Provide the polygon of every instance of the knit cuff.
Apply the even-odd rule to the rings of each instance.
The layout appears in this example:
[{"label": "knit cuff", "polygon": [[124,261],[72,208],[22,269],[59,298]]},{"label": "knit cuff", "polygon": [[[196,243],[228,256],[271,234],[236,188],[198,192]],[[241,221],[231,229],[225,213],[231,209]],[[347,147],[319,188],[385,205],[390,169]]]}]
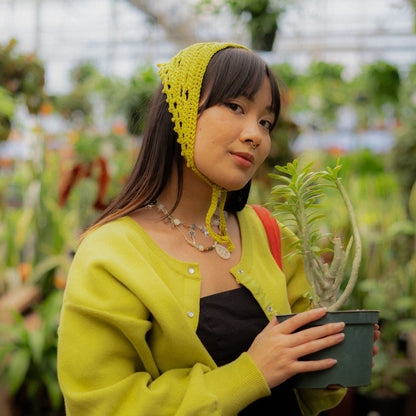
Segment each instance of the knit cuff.
[{"label": "knit cuff", "polygon": [[[235,415],[245,408],[254,401],[271,394],[271,392],[262,374],[248,353],[244,352],[234,361],[226,365],[219,367],[210,374],[207,374],[207,383],[211,391],[215,392],[222,406],[222,414],[225,416]],[[223,380],[227,380],[226,384]]]}]

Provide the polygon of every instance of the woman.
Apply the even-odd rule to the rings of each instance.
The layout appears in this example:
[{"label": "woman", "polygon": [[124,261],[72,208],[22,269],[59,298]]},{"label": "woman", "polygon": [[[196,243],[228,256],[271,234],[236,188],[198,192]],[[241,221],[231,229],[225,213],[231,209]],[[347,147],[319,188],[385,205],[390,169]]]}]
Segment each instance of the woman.
[{"label": "woman", "polygon": [[336,405],[343,398],[344,390],[292,391],[285,382],[296,373],[326,369],[336,364],[334,360],[298,361],[299,357],[341,342],[343,323],[327,325],[295,333],[299,327],[325,315],[324,308],[307,311],[279,325],[275,314],[304,311],[309,308],[308,287],[300,258],[285,261],[284,255],[294,236],[282,228],[283,273],[270,254],[264,227],[252,208],[246,205],[251,178],[270,150],[270,133],[278,118],[280,107],[279,90],[271,71],[259,57],[238,44],[204,43],[190,46],[159,68],[162,82],[152,104],[141,151],[133,171],[123,190],[86,234],[77,252],[68,278],[59,333],[58,373],[68,416],[181,415],[211,415],[262,414],[264,409],[286,415],[313,415]]}]

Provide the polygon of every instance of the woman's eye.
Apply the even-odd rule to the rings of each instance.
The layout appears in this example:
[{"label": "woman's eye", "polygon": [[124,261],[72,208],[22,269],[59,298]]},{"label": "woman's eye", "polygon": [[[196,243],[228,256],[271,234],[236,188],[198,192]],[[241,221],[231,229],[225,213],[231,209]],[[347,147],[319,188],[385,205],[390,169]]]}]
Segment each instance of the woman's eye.
[{"label": "woman's eye", "polygon": [[271,131],[272,125],[273,124],[269,121],[267,120],[263,120],[259,123],[263,126],[268,130]]},{"label": "woman's eye", "polygon": [[243,111],[241,106],[235,103],[228,103],[226,104],[232,111],[237,112],[238,112],[242,113]]}]

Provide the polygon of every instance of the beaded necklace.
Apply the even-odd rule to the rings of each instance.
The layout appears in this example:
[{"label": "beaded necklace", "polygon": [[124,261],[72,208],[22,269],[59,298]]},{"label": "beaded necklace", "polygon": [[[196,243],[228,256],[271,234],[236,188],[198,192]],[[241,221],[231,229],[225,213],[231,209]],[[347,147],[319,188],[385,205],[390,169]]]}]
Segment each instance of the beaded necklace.
[{"label": "beaded necklace", "polygon": [[[169,223],[182,234],[186,242],[191,246],[201,252],[208,252],[215,249],[216,253],[223,259],[229,259],[231,255],[230,251],[216,241],[210,246],[204,246],[197,243],[195,237],[198,230],[207,238],[210,234],[205,225],[204,226],[193,224],[189,225],[184,223],[179,219],[172,216],[167,210],[163,204],[155,200],[145,208],[151,209],[155,206],[159,212],[163,214],[165,218],[164,222]],[[214,226],[220,227],[220,220],[218,214],[214,214],[212,222]],[[228,218],[226,214],[224,218]]]}]

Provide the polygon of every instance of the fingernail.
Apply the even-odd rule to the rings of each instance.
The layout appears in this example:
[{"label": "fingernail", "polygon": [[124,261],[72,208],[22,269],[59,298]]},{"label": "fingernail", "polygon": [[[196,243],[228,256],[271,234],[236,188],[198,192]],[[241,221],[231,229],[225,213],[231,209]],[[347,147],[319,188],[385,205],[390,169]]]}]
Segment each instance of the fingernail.
[{"label": "fingernail", "polygon": [[340,341],[344,339],[345,338],[345,334],[343,333],[340,333],[336,334],[336,339]]},{"label": "fingernail", "polygon": [[340,330],[344,328],[345,327],[345,323],[343,322],[337,322],[339,323],[334,323],[334,328],[338,330]]}]

